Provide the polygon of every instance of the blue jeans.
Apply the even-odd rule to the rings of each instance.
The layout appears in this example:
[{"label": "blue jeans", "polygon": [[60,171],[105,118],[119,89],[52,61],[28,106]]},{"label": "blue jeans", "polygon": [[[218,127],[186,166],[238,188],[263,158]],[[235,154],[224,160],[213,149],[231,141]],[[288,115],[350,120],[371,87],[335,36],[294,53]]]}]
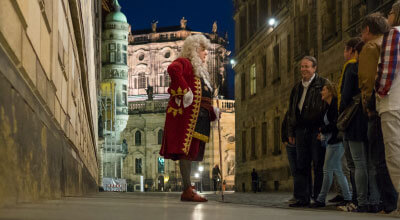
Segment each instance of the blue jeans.
[{"label": "blue jeans", "polygon": [[342,169],[342,158],[344,154],[344,150],[343,143],[341,142],[336,144],[331,145],[327,145],[325,156],[325,161],[323,169],[324,174],[322,186],[321,191],[317,199],[320,202],[325,203],[326,197],[331,187],[333,180],[333,173],[337,177],[337,181],[341,189],[344,200],[351,200],[351,195],[346,177],[344,175]]},{"label": "blue jeans", "polygon": [[357,193],[357,197],[358,205],[361,206],[369,205],[368,198],[368,180],[367,159],[367,155],[366,148],[363,142],[357,141],[347,141],[355,167],[355,181]]}]

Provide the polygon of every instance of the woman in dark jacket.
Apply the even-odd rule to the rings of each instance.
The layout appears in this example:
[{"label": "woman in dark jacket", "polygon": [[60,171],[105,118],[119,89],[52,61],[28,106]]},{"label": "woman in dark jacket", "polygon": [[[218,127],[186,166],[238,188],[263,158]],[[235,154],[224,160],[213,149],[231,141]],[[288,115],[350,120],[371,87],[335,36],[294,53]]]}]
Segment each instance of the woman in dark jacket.
[{"label": "woman in dark jacket", "polygon": [[[369,181],[367,163],[367,154],[365,146],[366,136],[367,138],[368,119],[364,113],[360,105],[355,115],[351,120],[348,127],[344,132],[344,138],[343,143],[346,150],[346,157],[348,166],[351,171],[351,176],[353,188],[353,194],[357,193],[358,210],[363,212],[368,209],[368,191]],[[358,84],[358,56],[364,44],[361,42],[355,45],[351,45],[351,39],[346,45],[344,56],[347,61],[345,65],[340,87],[339,113],[343,112],[352,103],[353,97],[360,93],[360,90]],[[372,195],[376,195],[376,185],[371,183],[370,188],[375,190],[371,190]]]},{"label": "woman in dark jacket", "polygon": [[344,153],[344,149],[343,144],[341,139],[337,137],[338,133],[338,130],[336,126],[338,116],[337,101],[337,92],[333,84],[328,81],[323,88],[321,92],[322,100],[326,102],[329,106],[327,111],[324,117],[324,124],[321,128],[319,137],[322,142],[325,142],[327,147],[325,155],[324,172],[322,187],[319,195],[312,207],[324,207],[325,203],[326,197],[331,187],[333,179],[333,173],[336,176],[344,198],[344,203],[351,203],[351,195],[348,184],[347,180],[343,173],[341,163],[341,159]]}]

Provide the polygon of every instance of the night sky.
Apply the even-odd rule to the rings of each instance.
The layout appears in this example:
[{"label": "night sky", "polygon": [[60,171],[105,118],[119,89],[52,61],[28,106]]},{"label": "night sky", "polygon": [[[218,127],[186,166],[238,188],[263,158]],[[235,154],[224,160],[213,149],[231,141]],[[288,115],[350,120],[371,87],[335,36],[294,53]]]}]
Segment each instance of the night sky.
[{"label": "night sky", "polygon": [[[234,50],[234,31],[233,8],[233,4],[232,0],[157,0],[143,0],[139,1],[125,0],[120,0],[118,1],[122,8],[122,12],[127,16],[128,22],[132,27],[132,30],[151,29],[151,23],[154,19],[158,21],[157,27],[175,26],[180,24],[181,17],[185,17],[187,21],[187,27],[195,31],[211,33],[213,21],[217,21],[219,35],[224,36],[225,32],[228,32],[229,40],[228,50],[232,51],[231,57],[233,56]],[[229,93],[228,98],[233,98],[234,76],[233,70],[228,70],[228,87]]]}]

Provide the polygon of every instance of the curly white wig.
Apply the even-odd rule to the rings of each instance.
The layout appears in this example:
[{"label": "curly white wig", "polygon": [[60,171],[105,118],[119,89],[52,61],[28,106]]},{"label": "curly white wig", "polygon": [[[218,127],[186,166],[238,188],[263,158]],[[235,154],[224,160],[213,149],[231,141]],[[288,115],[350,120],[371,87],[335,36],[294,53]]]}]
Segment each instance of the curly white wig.
[{"label": "curly white wig", "polygon": [[187,58],[190,59],[194,69],[194,74],[198,77],[203,79],[205,83],[209,88],[212,92],[212,87],[210,83],[209,74],[206,67],[205,63],[203,63],[198,54],[198,49],[202,47],[206,48],[204,49],[209,49],[211,46],[210,40],[209,40],[203,35],[198,34],[200,35],[192,35],[186,38],[183,45],[181,53],[181,57]]}]

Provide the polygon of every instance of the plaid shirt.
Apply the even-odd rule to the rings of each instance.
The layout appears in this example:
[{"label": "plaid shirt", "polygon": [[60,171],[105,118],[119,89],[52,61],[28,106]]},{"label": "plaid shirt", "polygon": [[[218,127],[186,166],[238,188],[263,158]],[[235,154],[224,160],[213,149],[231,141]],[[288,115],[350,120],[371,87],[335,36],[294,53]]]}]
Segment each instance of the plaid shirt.
[{"label": "plaid shirt", "polygon": [[393,81],[397,74],[398,76],[400,69],[400,47],[399,43],[400,37],[400,27],[394,27],[389,32],[385,34],[383,38],[381,54],[380,61],[378,65],[378,69],[377,76],[375,84],[375,89],[378,94],[382,97],[386,96],[389,92]]}]

